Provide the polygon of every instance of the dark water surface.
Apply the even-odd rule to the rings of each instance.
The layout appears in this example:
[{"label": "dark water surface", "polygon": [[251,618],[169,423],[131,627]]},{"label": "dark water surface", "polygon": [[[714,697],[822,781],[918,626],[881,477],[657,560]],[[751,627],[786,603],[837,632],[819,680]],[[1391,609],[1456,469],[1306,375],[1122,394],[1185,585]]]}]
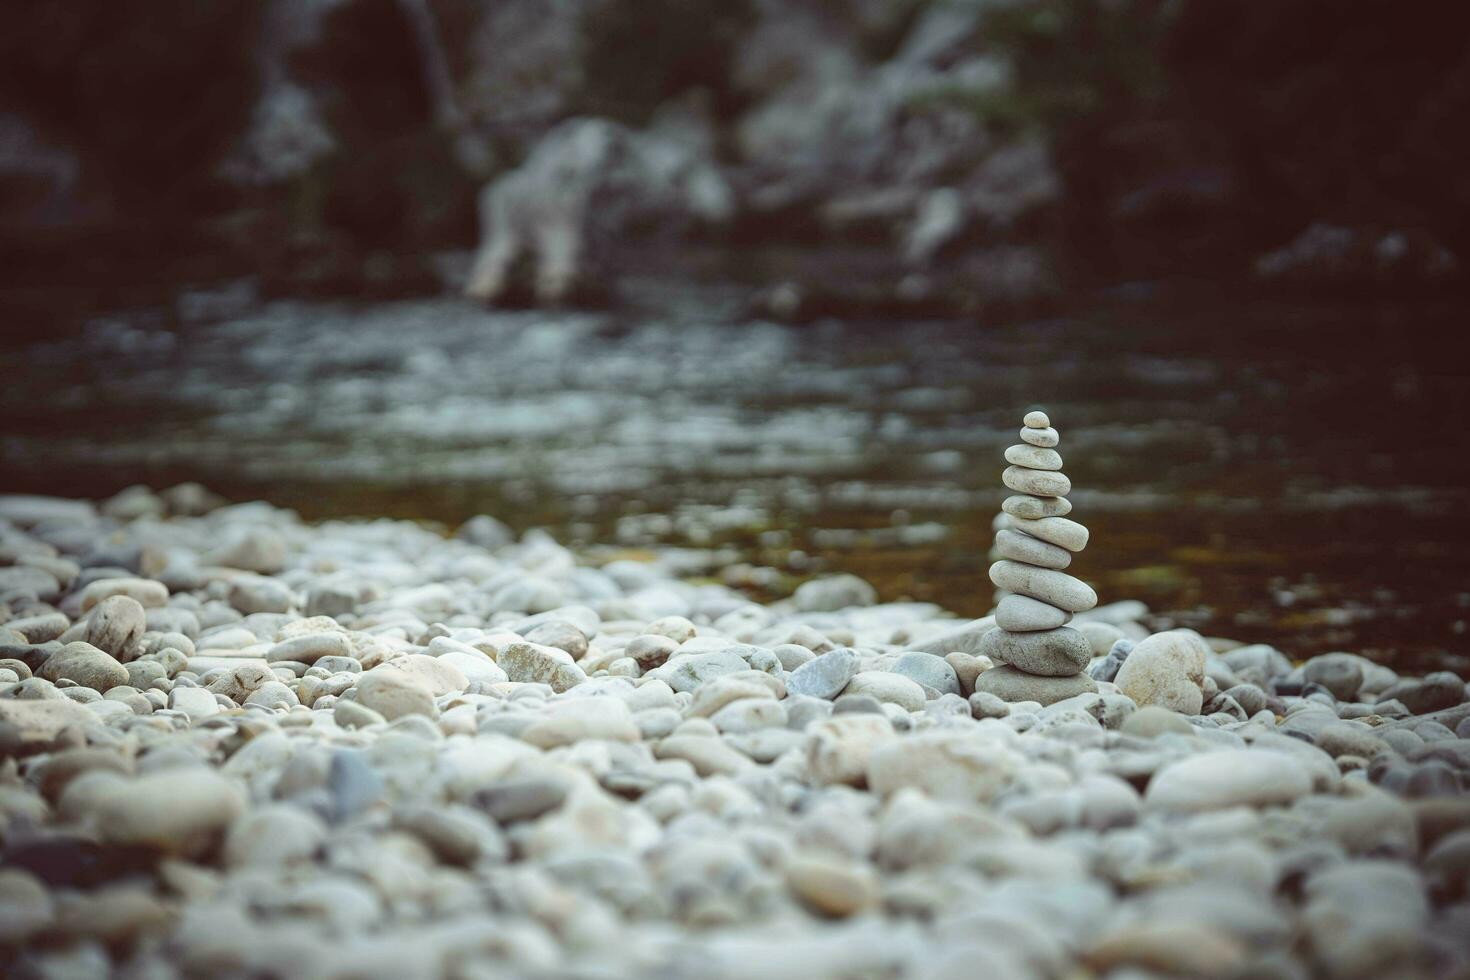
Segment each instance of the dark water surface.
[{"label": "dark water surface", "polygon": [[1273,642],[1297,658],[1336,648],[1361,652],[1401,667],[1470,665],[1467,448],[1470,390],[1462,310],[1253,304],[1198,298],[1186,303],[1101,301],[1088,313],[1023,324],[826,322],[797,328],[747,321],[721,293],[692,294],[655,315],[486,311],[449,298],[371,304],[275,301],[210,320],[205,296],[185,297],[176,309],[136,311],[94,321],[79,337],[2,350],[0,488],[102,497],[129,483],[196,479],[233,498],[264,497],[313,517],[385,514],[453,522],[485,510],[521,527],[545,524],[566,540],[624,553],[654,544],[729,545],[727,578],[768,596],[819,570],[849,569],[875,582],[884,597],[934,600],[962,614],[984,614],[992,596],[985,569],[1005,450],[1027,408],[1044,406],[1060,430],[1076,517],[1092,529],[1092,544],[1073,566],[1104,599],[1143,598],[1165,623],[1189,624],[1211,634]]}]

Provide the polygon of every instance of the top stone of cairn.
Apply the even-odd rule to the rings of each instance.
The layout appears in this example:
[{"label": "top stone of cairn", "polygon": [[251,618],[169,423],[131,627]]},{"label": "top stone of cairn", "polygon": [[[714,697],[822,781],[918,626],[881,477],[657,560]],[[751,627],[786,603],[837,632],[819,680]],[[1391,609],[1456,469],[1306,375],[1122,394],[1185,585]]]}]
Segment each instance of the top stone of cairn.
[{"label": "top stone of cairn", "polygon": [[1037,429],[1044,429],[1050,427],[1050,423],[1049,418],[1046,413],[1039,411],[1033,411],[1026,414],[1023,420],[1026,427]]}]

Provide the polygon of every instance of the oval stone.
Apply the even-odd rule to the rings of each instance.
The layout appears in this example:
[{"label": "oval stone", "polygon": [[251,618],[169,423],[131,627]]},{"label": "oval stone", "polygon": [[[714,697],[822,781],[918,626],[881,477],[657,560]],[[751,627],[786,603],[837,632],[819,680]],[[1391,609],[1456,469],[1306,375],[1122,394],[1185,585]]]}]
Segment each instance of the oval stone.
[{"label": "oval stone", "polygon": [[868,694],[880,702],[893,703],[909,711],[921,711],[927,699],[923,688],[918,682],[899,674],[876,670],[858,672],[845,687],[845,694]]},{"label": "oval stone", "polygon": [[119,593],[100,601],[92,610],[85,627],[85,641],[116,658],[125,659],[146,629],[146,614],[144,609],[135,599]]},{"label": "oval stone", "polygon": [[981,673],[975,681],[975,692],[992,694],[1007,702],[1036,701],[1045,706],[1083,693],[1096,692],[1097,683],[1085,673],[1068,676],[1043,676],[1029,674],[1010,665],[1001,665]]},{"label": "oval stone", "polygon": [[265,659],[270,663],[289,661],[312,664],[325,657],[353,658],[353,649],[346,633],[332,631],[309,633],[290,638],[276,644],[266,652]]},{"label": "oval stone", "polygon": [[1020,432],[1020,437],[1022,441],[1033,446],[1044,448],[1055,447],[1059,442],[1059,434],[1055,428],[1042,428],[1038,429],[1024,428]]},{"label": "oval stone", "polygon": [[1074,553],[1082,552],[1089,540],[1089,531],[1084,525],[1059,516],[1036,519],[1028,519],[1012,514],[1011,529],[1026,533],[1032,537],[1066,549]]},{"label": "oval stone", "polygon": [[1029,674],[1054,677],[1075,675],[1081,671],[1091,659],[1091,645],[1081,633],[1067,626],[1044,631],[1011,633],[1003,630],[993,630],[982,640],[981,653],[994,661],[1007,663]]},{"label": "oval stone", "polygon": [[1154,705],[1194,716],[1201,711],[1204,700],[1202,690],[1210,650],[1207,643],[1195,632],[1183,628],[1151,635],[1137,644],[1120,667],[1115,681],[1120,691],[1140,705]]},{"label": "oval stone", "polygon": [[1038,410],[1029,412],[1024,416],[1023,421],[1028,428],[1043,429],[1050,427],[1050,422],[1047,414]]},{"label": "oval stone", "polygon": [[1002,477],[1005,486],[1018,492],[1041,496],[1058,497],[1065,496],[1071,489],[1070,480],[1062,473],[1028,469],[1016,466],[1009,466],[1004,471]]},{"label": "oval stone", "polygon": [[1228,749],[1187,756],[1160,769],[1148,783],[1145,800],[1149,808],[1179,813],[1193,813],[1244,806],[1285,805],[1312,792],[1312,777],[1297,760],[1283,752],[1253,749]]},{"label": "oval stone", "polygon": [[786,682],[788,693],[804,695],[831,700],[837,696],[859,670],[860,660],[855,651],[847,648],[835,648],[801,665],[787,675]]},{"label": "oval stone", "polygon": [[1003,560],[992,564],[989,575],[994,585],[1010,592],[1022,594],[1073,613],[1085,611],[1094,607],[1097,601],[1096,594],[1092,588],[1077,578],[1060,571],[1040,568],[1008,560]]},{"label": "oval stone", "polygon": [[37,676],[53,683],[63,679],[70,680],[83,687],[90,688],[100,693],[128,682],[128,674],[126,668],[110,655],[86,642],[71,642],[46,659],[35,672]]},{"label": "oval stone", "polygon": [[167,852],[197,855],[208,851],[232,821],[246,809],[246,798],[234,781],[209,769],[201,767],[184,770],[170,769],[107,784],[97,790],[90,806],[103,839],[111,843],[153,848]]},{"label": "oval stone", "polygon": [[1026,495],[1017,495],[1006,498],[1002,505],[1002,510],[1013,518],[1025,520],[1033,520],[1066,515],[1071,511],[1071,503],[1065,497],[1043,498]]},{"label": "oval stone", "polygon": [[1073,618],[1071,613],[1023,595],[1011,594],[1001,599],[995,614],[995,622],[1003,630],[1013,632],[1024,632],[1055,629],[1066,625]]},{"label": "oval stone", "polygon": [[995,541],[997,553],[1002,557],[1045,568],[1056,569],[1064,569],[1070,564],[1072,557],[1066,550],[1016,531],[1003,529],[997,533]]},{"label": "oval stone", "polygon": [[1010,446],[1005,453],[1006,462],[1032,469],[1052,471],[1061,470],[1063,463],[1062,457],[1056,450],[1023,444]]}]

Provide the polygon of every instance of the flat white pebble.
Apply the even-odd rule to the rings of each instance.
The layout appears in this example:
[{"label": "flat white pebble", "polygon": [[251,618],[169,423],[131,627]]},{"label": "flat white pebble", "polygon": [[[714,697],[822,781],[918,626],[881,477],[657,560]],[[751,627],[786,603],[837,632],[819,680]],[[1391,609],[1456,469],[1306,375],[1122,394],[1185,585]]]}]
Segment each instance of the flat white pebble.
[{"label": "flat white pebble", "polygon": [[1045,542],[1021,532],[1007,529],[998,532],[996,536],[996,552],[1004,558],[1044,568],[1061,570],[1066,568],[1071,564],[1072,556],[1067,550]]},{"label": "flat white pebble", "polygon": [[1059,443],[1059,434],[1055,428],[1028,428],[1020,429],[1019,436],[1024,443],[1041,448],[1055,448]]},{"label": "flat white pebble", "polygon": [[1029,469],[1012,465],[1006,468],[1002,475],[1003,484],[1012,490],[1030,495],[1046,497],[1062,497],[1071,491],[1071,482],[1063,473]]},{"label": "flat white pebble", "polygon": [[1027,468],[1053,471],[1062,470],[1063,460],[1059,453],[1052,449],[1047,449],[1024,444],[1009,447],[1005,453],[1006,462]]},{"label": "flat white pebble", "polygon": [[1068,624],[1073,618],[1072,614],[1049,604],[1023,595],[1014,594],[1003,597],[997,607],[995,617],[996,625],[1001,629],[1013,632],[1054,629]]},{"label": "flat white pebble", "polygon": [[1033,519],[1013,515],[1010,526],[1013,530],[1022,532],[1040,540],[1063,548],[1075,554],[1084,550],[1089,540],[1089,531],[1084,525],[1061,516],[1051,516]]},{"label": "flat white pebble", "polygon": [[1098,600],[1095,591],[1079,579],[1064,572],[1036,567],[1008,560],[1002,560],[992,565],[990,572],[991,581],[999,588],[1024,595],[1072,613],[1082,612],[1093,608]]},{"label": "flat white pebble", "polygon": [[1064,497],[1052,498],[1027,495],[1008,496],[1003,502],[1002,511],[1013,518],[1028,519],[1038,519],[1064,516],[1071,512],[1071,503]]}]

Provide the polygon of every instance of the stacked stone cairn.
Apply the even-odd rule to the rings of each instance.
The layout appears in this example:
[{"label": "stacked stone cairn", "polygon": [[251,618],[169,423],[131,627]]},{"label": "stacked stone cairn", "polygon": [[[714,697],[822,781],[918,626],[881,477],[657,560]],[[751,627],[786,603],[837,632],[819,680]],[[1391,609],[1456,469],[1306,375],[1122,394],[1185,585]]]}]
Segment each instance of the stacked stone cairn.
[{"label": "stacked stone cairn", "polygon": [[999,558],[990,568],[990,578],[1000,592],[994,628],[982,638],[980,652],[1001,665],[981,675],[976,690],[986,690],[1009,701],[1034,700],[1047,704],[1097,688],[1085,672],[1093,652],[1084,634],[1068,626],[1074,615],[1092,609],[1098,601],[1094,589],[1065,571],[1088,542],[1088,528],[1068,518],[1070,481],[1061,471],[1063,461],[1056,449],[1060,438],[1045,412],[1033,411],[1025,415],[1020,444],[1008,448],[1002,482],[1016,494],[1003,501],[1004,521],[996,536],[995,553]]}]

